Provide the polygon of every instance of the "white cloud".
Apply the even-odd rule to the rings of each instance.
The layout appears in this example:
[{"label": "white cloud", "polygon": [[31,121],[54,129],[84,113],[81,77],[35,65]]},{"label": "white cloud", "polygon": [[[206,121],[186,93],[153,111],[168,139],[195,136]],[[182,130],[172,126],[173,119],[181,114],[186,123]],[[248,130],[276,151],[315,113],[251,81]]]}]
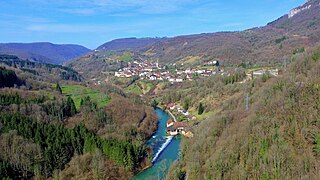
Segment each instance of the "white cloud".
[{"label": "white cloud", "polygon": [[60,33],[87,33],[102,34],[119,32],[126,33],[132,33],[139,32],[143,29],[145,29],[153,27],[156,25],[156,22],[152,20],[149,21],[137,22],[133,24],[122,23],[108,24],[110,25],[100,24],[77,24],[55,23],[37,23],[29,25],[25,27],[25,30],[35,32],[39,32]]},{"label": "white cloud", "polygon": [[91,15],[95,14],[96,10],[92,8],[76,8],[72,9],[60,9],[60,11],[65,12],[70,14],[83,15]]},{"label": "white cloud", "polygon": [[70,1],[62,0],[18,0],[29,6],[41,8],[54,8],[69,13],[81,15],[90,15],[96,13],[113,13],[119,11],[132,11],[137,13],[154,14],[159,14],[175,12],[178,10],[183,9],[187,4],[201,2],[200,0],[68,0]]},{"label": "white cloud", "polygon": [[107,8],[108,9],[113,9],[117,10],[122,9],[127,9],[134,10],[141,13],[152,14],[157,14],[174,12],[182,8],[187,4],[196,2],[199,0],[193,0],[195,1],[189,0],[157,0],[159,1],[153,0],[94,0],[93,3],[94,5]]},{"label": "white cloud", "polygon": [[117,30],[118,29],[114,27],[110,27],[103,25],[96,25],[76,24],[34,24],[29,26],[28,27],[27,25],[26,30],[33,31],[45,32],[62,33],[79,33],[83,32],[88,33],[95,33],[108,32]]},{"label": "white cloud", "polygon": [[15,22],[20,21],[18,22],[31,23],[45,23],[50,22],[50,20],[46,18],[33,16],[29,15],[20,15],[8,14],[2,13],[1,12],[0,17],[3,21],[4,19],[8,21]]}]

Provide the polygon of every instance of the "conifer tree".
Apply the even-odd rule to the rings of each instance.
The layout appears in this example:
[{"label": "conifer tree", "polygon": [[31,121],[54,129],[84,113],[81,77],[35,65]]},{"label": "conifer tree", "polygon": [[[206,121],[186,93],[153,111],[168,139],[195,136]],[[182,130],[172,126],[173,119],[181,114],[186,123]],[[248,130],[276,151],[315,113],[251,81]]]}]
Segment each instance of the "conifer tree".
[{"label": "conifer tree", "polygon": [[61,94],[62,94],[62,90],[58,82],[56,85],[56,91],[57,91]]},{"label": "conifer tree", "polygon": [[70,117],[76,114],[76,109],[75,104],[73,100],[69,95],[67,99],[66,110],[65,115]]},{"label": "conifer tree", "polygon": [[204,108],[202,103],[200,103],[198,109],[198,115],[200,115],[204,112]]}]

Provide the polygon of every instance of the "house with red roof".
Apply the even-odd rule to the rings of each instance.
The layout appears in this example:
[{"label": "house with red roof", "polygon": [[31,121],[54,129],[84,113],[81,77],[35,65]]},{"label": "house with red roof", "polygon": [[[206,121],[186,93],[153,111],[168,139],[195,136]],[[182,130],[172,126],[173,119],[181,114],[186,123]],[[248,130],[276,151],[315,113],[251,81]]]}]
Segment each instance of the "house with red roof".
[{"label": "house with red roof", "polygon": [[191,132],[191,128],[184,122],[174,122],[171,120],[170,119],[167,123],[167,125],[166,132],[172,136],[174,136],[180,134],[180,133],[185,136],[191,138],[189,137],[193,137],[193,133]]},{"label": "house with red roof", "polygon": [[170,110],[171,110],[175,109],[175,105],[172,103],[171,102],[168,106]]},{"label": "house with red roof", "polygon": [[192,80],[193,77],[192,74],[187,74],[187,79]]},{"label": "house with red roof", "polygon": [[187,74],[194,73],[194,71],[190,68],[186,68],[185,73]]},{"label": "house with red roof", "polygon": [[167,127],[173,126],[174,125],[174,121],[171,119],[167,121]]}]

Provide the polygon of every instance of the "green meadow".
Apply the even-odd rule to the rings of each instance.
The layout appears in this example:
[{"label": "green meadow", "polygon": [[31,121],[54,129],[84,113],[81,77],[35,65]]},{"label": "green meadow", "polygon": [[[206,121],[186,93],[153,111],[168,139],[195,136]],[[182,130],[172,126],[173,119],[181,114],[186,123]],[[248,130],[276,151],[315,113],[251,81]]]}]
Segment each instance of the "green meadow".
[{"label": "green meadow", "polygon": [[133,84],[126,88],[125,89],[126,92],[132,93],[140,95],[142,92],[142,91],[138,85],[134,83],[135,84]]},{"label": "green meadow", "polygon": [[80,101],[87,96],[89,96],[90,97],[92,101],[96,102],[99,107],[103,107],[104,106],[110,102],[111,98],[97,90],[94,90],[90,88],[78,85],[73,85],[65,84],[61,85],[63,95],[71,96],[75,103],[77,109],[81,108],[80,107]]}]

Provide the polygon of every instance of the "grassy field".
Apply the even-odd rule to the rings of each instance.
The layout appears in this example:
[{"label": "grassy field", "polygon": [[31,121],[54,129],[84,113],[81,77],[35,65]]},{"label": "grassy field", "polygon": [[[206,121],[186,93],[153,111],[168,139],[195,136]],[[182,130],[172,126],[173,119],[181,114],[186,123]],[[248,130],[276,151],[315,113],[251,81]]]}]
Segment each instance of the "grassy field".
[{"label": "grassy field", "polygon": [[122,55],[116,58],[117,59],[121,61],[128,62],[132,62],[133,60],[133,56],[132,58],[133,54],[133,53],[128,52],[124,52]]},{"label": "grassy field", "polygon": [[126,92],[132,93],[140,95],[142,93],[140,88],[139,88],[137,84],[133,83],[135,84],[133,84],[126,88],[125,89]]},{"label": "grassy field", "polygon": [[102,93],[97,90],[94,90],[90,88],[78,85],[71,85],[65,84],[61,86],[63,94],[66,95],[70,95],[74,101],[77,109],[79,109],[80,105],[80,101],[87,96],[88,96],[92,99],[91,100],[97,103],[99,107],[102,107],[106,105],[111,99],[110,97]]},{"label": "grassy field", "polygon": [[143,94],[147,94],[154,86],[154,84],[150,82],[146,81],[141,81],[143,80],[139,81],[138,82],[140,86],[141,87],[142,87]]}]

